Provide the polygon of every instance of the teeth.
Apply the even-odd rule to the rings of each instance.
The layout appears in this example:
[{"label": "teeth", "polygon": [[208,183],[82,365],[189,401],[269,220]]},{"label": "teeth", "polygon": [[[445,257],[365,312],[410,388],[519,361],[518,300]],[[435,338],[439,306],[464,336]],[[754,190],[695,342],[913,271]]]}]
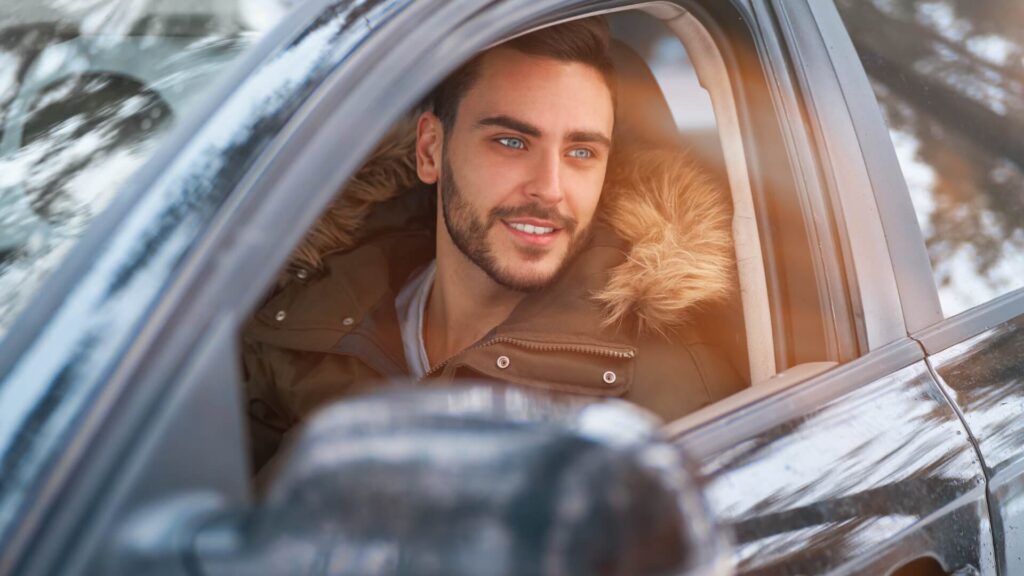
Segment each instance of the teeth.
[{"label": "teeth", "polygon": [[508,224],[515,229],[526,233],[538,235],[549,234],[554,231],[554,227],[540,227],[527,224],[515,223]]}]

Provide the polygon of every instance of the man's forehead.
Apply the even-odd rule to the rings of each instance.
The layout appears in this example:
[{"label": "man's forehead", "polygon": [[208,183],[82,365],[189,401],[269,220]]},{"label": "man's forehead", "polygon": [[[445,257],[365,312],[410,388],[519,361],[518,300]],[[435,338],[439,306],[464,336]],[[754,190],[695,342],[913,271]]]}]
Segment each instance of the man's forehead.
[{"label": "man's forehead", "polygon": [[486,52],[481,59],[477,77],[460,104],[459,116],[475,126],[486,118],[503,117],[512,118],[535,125],[545,133],[556,131],[564,135],[569,132],[584,131],[610,132],[614,118],[611,92],[601,72],[589,65],[577,62],[566,62],[547,57],[530,55],[512,49],[499,47]]}]

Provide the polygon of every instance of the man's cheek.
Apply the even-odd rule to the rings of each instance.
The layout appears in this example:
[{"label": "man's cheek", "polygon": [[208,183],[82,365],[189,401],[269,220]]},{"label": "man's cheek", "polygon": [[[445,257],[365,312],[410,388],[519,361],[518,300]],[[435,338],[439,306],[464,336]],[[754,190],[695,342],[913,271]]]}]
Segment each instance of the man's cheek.
[{"label": "man's cheek", "polygon": [[511,178],[522,168],[521,163],[515,157],[511,157],[507,152],[492,152],[484,152],[476,155],[472,166],[468,169],[479,175],[493,179],[506,179]]},{"label": "man's cheek", "polygon": [[603,179],[587,182],[581,192],[577,196],[574,208],[579,225],[584,226],[589,223],[595,213],[600,200],[603,187]]}]

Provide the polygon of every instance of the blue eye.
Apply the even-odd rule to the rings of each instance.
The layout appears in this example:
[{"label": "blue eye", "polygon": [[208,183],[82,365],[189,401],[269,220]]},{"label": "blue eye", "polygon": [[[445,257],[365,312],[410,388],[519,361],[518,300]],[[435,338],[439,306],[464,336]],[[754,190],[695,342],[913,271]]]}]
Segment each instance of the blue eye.
[{"label": "blue eye", "polygon": [[525,149],[525,142],[519,138],[509,137],[503,137],[496,140],[502,145],[509,148],[518,150]]},{"label": "blue eye", "polygon": [[583,148],[578,148],[570,151],[569,154],[570,157],[580,159],[588,159],[594,157],[593,151]]}]

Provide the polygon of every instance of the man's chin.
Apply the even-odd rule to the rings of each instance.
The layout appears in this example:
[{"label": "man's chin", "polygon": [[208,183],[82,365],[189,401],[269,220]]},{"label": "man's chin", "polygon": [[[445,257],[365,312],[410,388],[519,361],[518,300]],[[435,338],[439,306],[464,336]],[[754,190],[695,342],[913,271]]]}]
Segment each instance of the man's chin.
[{"label": "man's chin", "polygon": [[489,276],[498,284],[509,289],[521,292],[530,293],[539,291],[551,285],[557,277],[559,269],[551,270],[524,270],[520,268],[514,272],[507,268],[499,270],[487,271]]}]

